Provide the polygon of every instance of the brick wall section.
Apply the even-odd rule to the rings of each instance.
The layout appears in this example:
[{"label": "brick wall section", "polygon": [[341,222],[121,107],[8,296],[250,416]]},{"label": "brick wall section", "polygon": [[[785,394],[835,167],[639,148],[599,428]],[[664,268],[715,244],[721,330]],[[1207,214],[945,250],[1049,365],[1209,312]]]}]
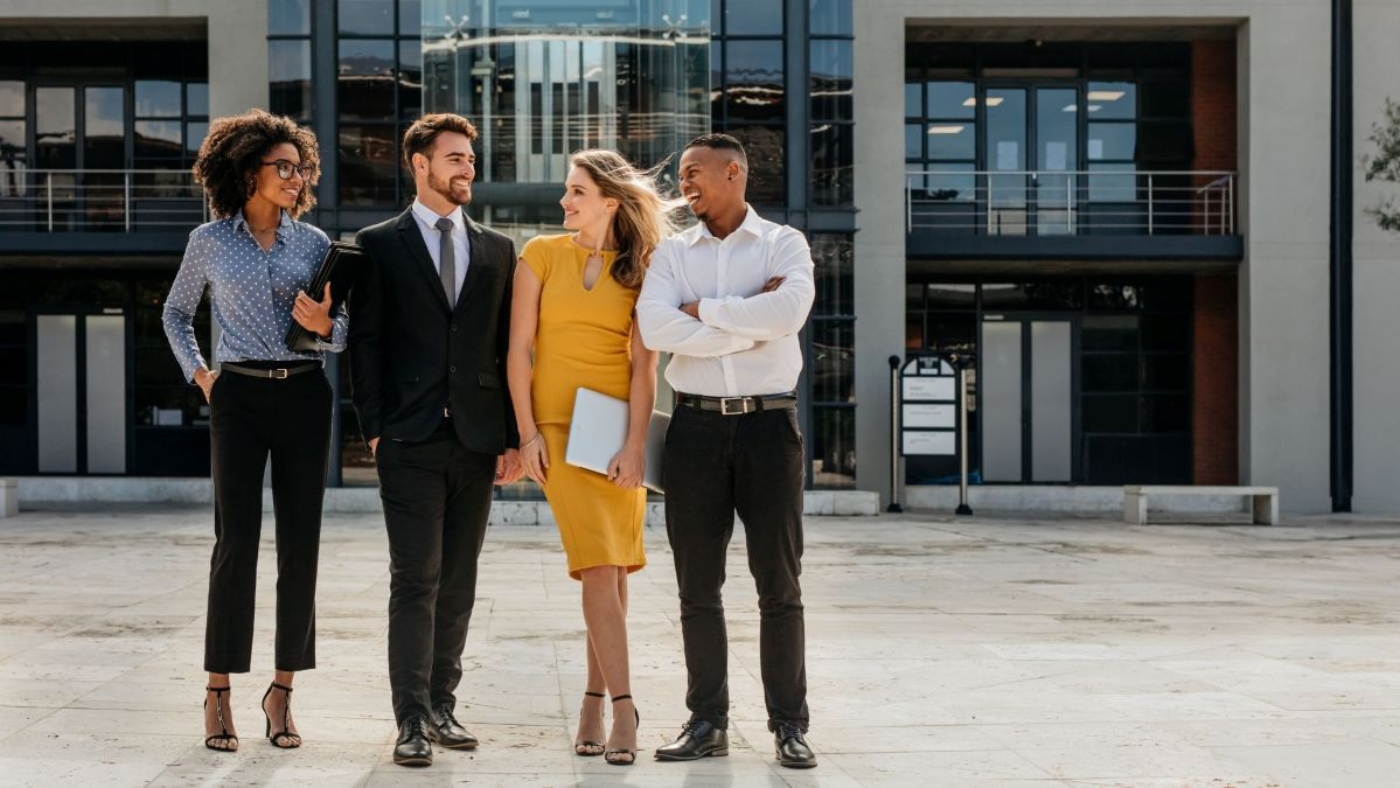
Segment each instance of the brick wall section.
[{"label": "brick wall section", "polygon": [[1237,170],[1237,98],[1235,41],[1221,41],[1198,41],[1193,44],[1192,67],[1192,109],[1194,145],[1193,170]]},{"label": "brick wall section", "polygon": [[1193,483],[1201,485],[1233,485],[1238,483],[1238,434],[1238,339],[1237,326],[1238,280],[1234,274],[1202,274],[1195,277],[1193,328]]}]

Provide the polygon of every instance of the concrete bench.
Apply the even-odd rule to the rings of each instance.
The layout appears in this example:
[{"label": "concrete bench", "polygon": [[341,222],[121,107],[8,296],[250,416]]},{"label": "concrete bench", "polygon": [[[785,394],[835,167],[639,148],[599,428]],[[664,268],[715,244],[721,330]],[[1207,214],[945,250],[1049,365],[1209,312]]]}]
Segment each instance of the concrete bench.
[{"label": "concrete bench", "polygon": [[1253,523],[1275,525],[1279,522],[1279,495],[1277,487],[1231,486],[1147,486],[1125,485],[1124,490],[1124,518],[1127,523],[1137,525],[1147,524],[1148,503],[1149,497],[1190,496],[1225,496],[1234,495],[1252,498]]},{"label": "concrete bench", "polygon": [[19,496],[18,481],[14,479],[0,478],[0,518],[17,516],[19,510],[18,503]]}]

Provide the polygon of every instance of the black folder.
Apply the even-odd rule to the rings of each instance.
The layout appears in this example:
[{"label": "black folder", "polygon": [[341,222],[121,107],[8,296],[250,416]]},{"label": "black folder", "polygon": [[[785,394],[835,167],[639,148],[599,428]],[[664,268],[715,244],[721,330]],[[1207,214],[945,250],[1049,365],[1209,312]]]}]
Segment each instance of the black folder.
[{"label": "black folder", "polygon": [[[318,301],[323,297],[326,283],[330,282],[332,302],[330,314],[334,317],[351,289],[363,265],[367,262],[367,256],[356,244],[333,241],[306,291],[309,296]],[[293,351],[314,351],[318,348],[316,338],[294,320],[286,337],[287,348]]]}]

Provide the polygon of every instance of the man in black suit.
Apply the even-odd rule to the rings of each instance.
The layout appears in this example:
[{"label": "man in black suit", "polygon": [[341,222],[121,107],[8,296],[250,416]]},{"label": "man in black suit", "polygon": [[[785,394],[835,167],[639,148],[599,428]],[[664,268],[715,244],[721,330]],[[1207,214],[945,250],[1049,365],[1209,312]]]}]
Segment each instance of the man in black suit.
[{"label": "man in black suit", "polygon": [[452,749],[474,749],[479,741],[455,720],[455,691],[462,674],[460,659],[475,598],[477,567],[491,504],[493,484],[507,484],[520,478],[513,410],[504,383],[512,282],[516,257],[513,243],[503,235],[474,223],[462,208],[471,202],[476,130],[465,118],[437,113],[420,118],[404,133],[403,161],[414,177],[418,198],[401,216],[362,230],[355,240],[371,258],[350,299],[350,349],[355,403],[365,437],[376,459],[390,548],[389,673],[399,737],[393,759],[401,765],[428,766],[432,761],[431,741]]}]

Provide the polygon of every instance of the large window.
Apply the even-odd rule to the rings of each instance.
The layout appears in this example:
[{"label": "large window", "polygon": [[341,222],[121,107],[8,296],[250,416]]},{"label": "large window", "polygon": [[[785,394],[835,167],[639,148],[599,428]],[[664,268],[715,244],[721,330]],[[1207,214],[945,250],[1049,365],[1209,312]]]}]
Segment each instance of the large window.
[{"label": "large window", "polygon": [[421,6],[419,0],[337,0],[337,33],[338,179],[341,206],[399,206],[413,190],[399,163],[401,131],[422,113],[423,61],[421,39]]},{"label": "large window", "polygon": [[783,205],[786,201],[785,117],[786,107],[785,52],[783,3],[745,0],[713,0],[714,18],[711,52],[711,117],[714,130],[731,134],[745,145],[751,166],[747,196],[751,202],[761,205]]},{"label": "large window", "polygon": [[842,206],[853,204],[853,149],[854,121],[852,101],[853,81],[853,32],[850,0],[815,0],[811,4],[809,56],[811,147],[810,181],[812,202],[817,205]]},{"label": "large window", "polygon": [[812,481],[818,487],[853,487],[855,470],[854,304],[853,293],[854,258],[852,237],[847,234],[812,233],[811,240],[817,290],[809,331],[809,364],[811,415],[810,439],[813,453]]}]

